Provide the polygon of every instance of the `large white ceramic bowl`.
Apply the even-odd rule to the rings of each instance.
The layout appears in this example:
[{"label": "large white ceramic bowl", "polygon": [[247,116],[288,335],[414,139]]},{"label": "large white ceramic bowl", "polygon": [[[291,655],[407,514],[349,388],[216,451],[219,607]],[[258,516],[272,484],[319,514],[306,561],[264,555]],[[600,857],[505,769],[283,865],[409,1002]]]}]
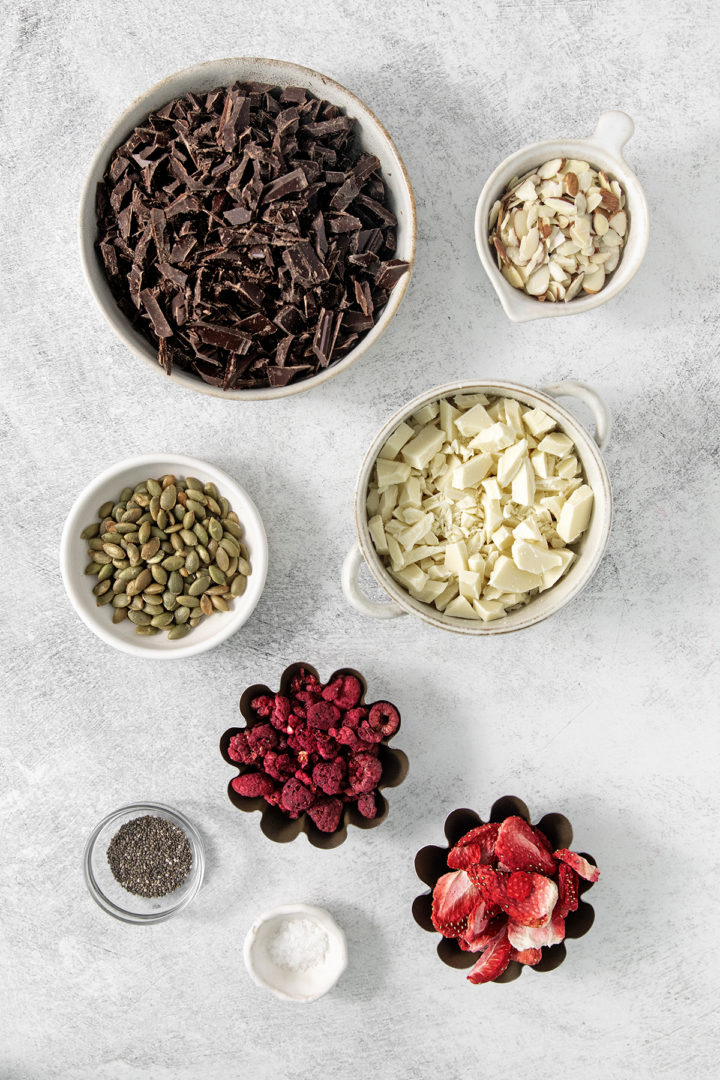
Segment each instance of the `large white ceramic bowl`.
[{"label": "large white ceramic bowl", "polygon": [[[260,599],[267,575],[268,545],[263,523],[257,508],[245,490],[225,472],[197,458],[157,454],[129,459],[113,465],[91,482],[80,494],[70,510],[63,529],[60,552],[60,566],[66,591],[75,610],[87,627],[103,641],[122,652],[148,659],[168,660],[197,655],[214,647],[231,636],[247,621]],[[170,641],[164,632],[151,636],[137,635],[133,624],[126,619],[117,624],[112,623],[112,605],[97,607],[92,590],[97,578],[85,575],[84,570],[89,561],[86,541],[80,539],[80,534],[86,526],[98,520],[97,510],[106,500],[117,499],[124,486],[133,486],[150,477],[157,478],[171,473],[179,477],[193,476],[205,483],[212,481],[237,514],[245,532],[243,539],[252,569],[245,593],[233,601],[229,612],[217,612],[205,619],[185,637]]]},{"label": "large white ceramic bowl", "polygon": [[[638,270],[646,253],[649,237],[649,217],[646,199],[639,181],[622,156],[623,148],[634,132],[634,122],[625,112],[611,111],[601,115],[593,135],[585,139],[558,139],[532,144],[506,158],[494,171],[484,185],[477,204],[474,225],[476,246],[483,266],[506,314],[514,323],[580,313],[596,308],[616,296],[630,281]],[[512,178],[557,157],[582,159],[604,170],[619,182],[625,192],[628,221],[627,237],[618,266],[600,292],[594,295],[581,294],[567,303],[543,303],[511,285],[501,274],[489,238],[489,215],[494,202],[500,198]]]},{"label": "large white ceramic bowl", "polygon": [[282,387],[224,391],[178,368],[168,377],[175,382],[206,394],[232,400],[253,400],[285,397],[305,391],[337,375],[373,346],[387,327],[399,306],[408,284],[416,248],[416,211],[411,184],[403,162],[390,136],[378,119],[364,103],[350,91],[332,79],[311,69],[281,60],[258,58],[229,58],[198,64],[171,75],[142,94],[124,111],[105,134],[90,165],[80,199],[79,232],[81,262],[88,285],[104,317],[123,343],[163,377],[168,378],[158,364],[156,351],[148,340],[132,326],[116,303],[95,250],[97,227],[95,203],[97,184],[101,181],[112,153],[147,115],[171,100],[190,92],[200,93],[238,81],[259,81],[281,86],[302,86],[317,96],[341,107],[349,115],[355,118],[361,147],[380,159],[390,207],[397,218],[397,258],[408,261],[410,268],[393,290],[376,324],[345,357],[310,378]]},{"label": "large white ceramic bowl", "polygon": [[[601,396],[585,383],[565,382],[545,387],[543,391],[507,382],[484,383],[456,382],[435,388],[414,399],[387,422],[370,446],[360,470],[355,493],[355,520],[358,540],[345,559],[342,572],[343,591],[350,605],[369,617],[384,620],[409,613],[438,628],[477,637],[507,633],[532,626],[556,612],[580,593],[597,569],[607,544],[612,522],[612,497],[609,476],[600,452],[606,445],[610,434],[610,414]],[[449,616],[432,606],[414,599],[390,574],[376,550],[369,532],[366,505],[368,484],[379,453],[390,434],[405,420],[426,404],[459,393],[511,397],[532,408],[539,408],[555,419],[561,429],[573,440],[587,482],[594,491],[594,505],[589,527],[573,548],[578,554],[567,573],[551,588],[535,597],[525,606],[489,623]],[[555,398],[564,396],[579,398],[592,409],[596,431],[594,438]],[[392,603],[375,602],[366,597],[359,586],[358,577],[363,558],[376,579],[389,596]]]}]

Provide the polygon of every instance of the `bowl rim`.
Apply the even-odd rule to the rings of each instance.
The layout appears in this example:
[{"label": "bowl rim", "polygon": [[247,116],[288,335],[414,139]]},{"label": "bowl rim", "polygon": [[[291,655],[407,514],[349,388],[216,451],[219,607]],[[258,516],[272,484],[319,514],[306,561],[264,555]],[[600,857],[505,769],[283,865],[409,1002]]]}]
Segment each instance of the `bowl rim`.
[{"label": "bowl rim", "polygon": [[[205,864],[205,849],[201,835],[189,819],[179,811],[163,803],[142,802],[125,805],[109,813],[95,826],[86,843],[83,855],[83,869],[84,879],[91,897],[103,911],[120,921],[137,925],[149,925],[165,921],[182,911],[196,896],[204,880]],[[149,812],[157,812],[179,826],[187,836],[193,850],[193,863],[190,873],[192,880],[187,891],[175,905],[161,912],[149,913],[134,912],[115,903],[108,898],[98,884],[92,870],[92,858],[98,838],[103,829],[115,819],[136,813],[139,817]]]},{"label": "bowl rim", "polygon": [[[511,320],[519,322],[577,314],[596,308],[617,296],[631,281],[643,262],[649,242],[649,214],[646,196],[640,181],[622,155],[622,150],[602,143],[596,135],[584,138],[543,140],[528,144],[509,155],[494,168],[481,189],[474,213],[473,229],[476,248],[482,265],[505,312]],[[598,294],[577,297],[568,304],[543,304],[510,285],[501,274],[489,245],[487,223],[492,204],[512,176],[530,167],[529,158],[537,158],[537,164],[556,156],[571,157],[583,154],[592,159],[593,154],[604,160],[596,162],[611,170],[625,187],[626,205],[629,221],[628,238],[617,268]],[[631,238],[632,246],[628,254]]]},{"label": "bowl rim", "polygon": [[[319,999],[333,989],[346,969],[348,960],[346,935],[330,912],[319,906],[298,902],[281,905],[266,909],[257,916],[248,930],[243,943],[243,958],[246,969],[255,984],[270,991],[280,999],[298,1003],[310,1003]],[[270,983],[261,976],[256,968],[253,954],[257,943],[257,934],[261,927],[271,920],[285,917],[306,916],[322,926],[336,941],[339,951],[339,963],[326,987],[316,993],[304,995],[290,993]]]},{"label": "bowl rim", "polygon": [[[60,542],[59,563],[66,594],[73,608],[86,627],[105,643],[126,654],[147,659],[168,661],[201,654],[218,645],[233,635],[250,618],[262,595],[267,578],[269,546],[262,518],[256,505],[245,489],[226,472],[209,462],[189,456],[158,453],[125,459],[110,466],[85,485],[75,498],[64,522]],[[129,469],[144,468],[166,462],[173,471],[187,475],[198,469],[210,475],[232,505],[231,493],[239,493],[245,505],[242,523],[248,532],[248,521],[258,544],[253,559],[251,580],[253,592],[248,602],[227,613],[231,617],[226,621],[221,619],[214,633],[203,641],[191,642],[191,634],[176,648],[166,651],[153,646],[154,638],[126,640],[113,632],[113,625],[92,617],[84,607],[84,595],[73,567],[73,546],[77,543],[83,524],[85,503],[96,496],[120,474]]]},{"label": "bowl rim", "polygon": [[[232,401],[271,400],[293,396],[319,385],[345,370],[377,341],[394,317],[406,292],[414,266],[417,244],[417,212],[414,194],[407,168],[390,134],[376,115],[356,94],[334,79],[314,69],[276,58],[250,57],[227,57],[209,60],[180,69],[166,76],[136,96],[105,131],[86,170],[79,199],[77,223],[81,267],[89,290],[105,321],[127,348],[158,373],[179,385],[216,398]],[[332,90],[348,97],[361,116],[365,114],[376,125],[399,166],[399,183],[404,187],[409,207],[408,221],[410,248],[407,258],[408,270],[393,288],[377,322],[346,356],[306,379],[287,386],[225,391],[183,371],[174,371],[168,376],[141,345],[145,340],[134,330],[108,290],[108,297],[103,294],[94,273],[99,268],[94,247],[96,230],[90,235],[85,222],[90,206],[95,221],[95,175],[124,136],[138,122],[134,118],[149,97],[166,85],[180,79],[186,81],[222,64],[229,65],[266,65],[273,69],[291,70],[298,75],[320,80]]]},{"label": "bowl rim", "polygon": [[[540,390],[521,384],[501,380],[473,381],[464,380],[441,385],[419,395],[400,409],[384,424],[371,443],[364,457],[357,477],[354,498],[355,527],[360,550],[368,567],[378,583],[404,613],[415,615],[431,626],[468,636],[479,637],[510,633],[529,628],[553,615],[582,592],[596,572],[608,544],[612,525],[613,507],[612,492],[609,475],[601,452],[594,439],[580,421],[554,398]],[[485,393],[535,399],[534,404],[549,412],[572,436],[582,463],[590,456],[598,470],[602,483],[599,491],[594,488],[595,502],[593,514],[597,513],[602,498],[603,530],[594,552],[587,554],[587,567],[570,593],[562,599],[549,602],[554,589],[547,590],[547,600],[542,609],[509,626],[507,617],[484,623],[445,616],[428,605],[415,600],[391,577],[376,551],[368,530],[365,497],[372,468],[385,441],[400,423],[425,404],[457,394]],[[534,611],[536,596],[523,608],[514,613]]]}]

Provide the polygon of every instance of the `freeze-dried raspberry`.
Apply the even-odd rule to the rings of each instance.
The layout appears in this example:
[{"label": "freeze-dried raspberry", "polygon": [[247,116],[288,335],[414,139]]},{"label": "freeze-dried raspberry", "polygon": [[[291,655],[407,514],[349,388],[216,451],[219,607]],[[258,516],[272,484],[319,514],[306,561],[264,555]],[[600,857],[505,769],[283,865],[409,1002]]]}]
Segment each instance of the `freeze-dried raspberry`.
[{"label": "freeze-dried raspberry", "polygon": [[339,799],[331,797],[319,797],[307,811],[308,815],[319,830],[328,833],[336,831],[340,823],[342,812],[342,804]]},{"label": "freeze-dried raspberry", "polygon": [[322,696],[325,700],[334,702],[338,708],[345,710],[354,708],[358,703],[362,695],[362,684],[354,675],[341,675],[336,678],[323,689]]},{"label": "freeze-dried raspberry", "polygon": [[308,706],[307,715],[307,721],[309,726],[323,730],[327,730],[332,727],[336,727],[340,716],[340,710],[333,704],[322,700]]},{"label": "freeze-dried raspberry", "polygon": [[313,801],[313,795],[311,791],[298,780],[293,777],[286,781],[283,787],[281,797],[281,807],[287,810],[298,813],[306,811]]},{"label": "freeze-dried raspberry", "polygon": [[255,760],[255,755],[248,744],[247,736],[247,732],[243,731],[236,735],[231,737],[228,747],[228,756],[234,761],[249,764]]},{"label": "freeze-dried raspberry", "polygon": [[290,757],[287,753],[281,753],[271,750],[266,753],[263,760],[263,768],[266,773],[274,779],[283,782],[288,778],[293,775],[295,771],[295,767]]},{"label": "freeze-dried raspberry", "polygon": [[342,719],[343,726],[346,726],[355,730],[359,725],[368,715],[368,709],[364,707],[357,707],[346,711]]},{"label": "freeze-dried raspberry", "polygon": [[357,744],[357,737],[355,732],[348,726],[343,726],[336,730],[335,738],[338,743],[346,746],[353,747]]},{"label": "freeze-dried raspberry", "polygon": [[382,766],[377,757],[369,754],[358,754],[349,761],[349,776],[351,788],[357,793],[369,792],[377,786],[382,774]]},{"label": "freeze-dried raspberry", "polygon": [[272,793],[275,789],[273,781],[270,777],[262,773],[256,772],[246,773],[233,779],[231,783],[232,788],[240,795],[251,798],[268,795]]},{"label": "freeze-dried raspberry", "polygon": [[315,733],[317,752],[323,760],[331,760],[336,757],[338,749],[338,744],[335,738],[319,733]]},{"label": "freeze-dried raspberry", "polygon": [[381,732],[381,738],[389,738],[397,731],[400,721],[400,717],[396,708],[389,702],[382,701],[376,703],[371,706],[368,719],[368,723],[373,730]]},{"label": "freeze-dried raspberry", "polygon": [[296,770],[294,774],[295,778],[307,788],[309,788],[314,793],[316,790],[316,786],[310,773],[301,768]]},{"label": "freeze-dried raspberry", "polygon": [[274,699],[267,695],[262,695],[252,700],[250,704],[252,709],[261,717],[265,718],[270,716],[273,710],[274,704]]},{"label": "freeze-dried raspberry", "polygon": [[317,743],[316,734],[308,729],[303,722],[295,731],[294,733],[288,736],[288,745],[298,753],[302,751],[311,754],[317,752]]},{"label": "freeze-dried raspberry", "polygon": [[359,813],[364,817],[370,819],[375,818],[378,812],[374,794],[371,792],[361,793],[357,800],[357,805]]},{"label": "freeze-dried raspberry", "polygon": [[290,699],[279,694],[275,696],[273,711],[270,717],[270,721],[275,728],[279,730],[287,727],[291,713],[291,704]]},{"label": "freeze-dried raspberry", "polygon": [[368,720],[364,719],[360,724],[358,728],[358,735],[361,739],[370,744],[382,742],[383,737],[381,731],[373,729],[370,725]]},{"label": "freeze-dried raspberry", "polygon": [[250,748],[256,755],[263,755],[269,750],[274,749],[278,742],[277,733],[270,723],[256,725],[247,729],[247,740]]},{"label": "freeze-dried raspberry", "polygon": [[302,690],[297,693],[294,700],[307,708],[323,699],[320,694],[307,690]]},{"label": "freeze-dried raspberry", "polygon": [[342,789],[345,773],[345,766],[341,759],[334,759],[336,760],[319,763],[314,767],[312,777],[315,784],[327,795],[337,795]]}]

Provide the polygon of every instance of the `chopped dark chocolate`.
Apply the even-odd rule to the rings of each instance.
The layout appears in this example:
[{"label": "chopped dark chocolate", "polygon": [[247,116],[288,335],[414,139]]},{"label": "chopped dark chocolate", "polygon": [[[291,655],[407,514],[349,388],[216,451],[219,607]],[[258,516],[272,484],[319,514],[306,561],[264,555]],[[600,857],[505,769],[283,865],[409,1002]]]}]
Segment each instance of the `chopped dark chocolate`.
[{"label": "chopped dark chocolate", "polygon": [[305,88],[237,83],[196,96],[191,93],[168,103],[146,118],[113,154],[97,193],[98,256],[119,307],[158,350],[158,363],[168,373],[177,367],[225,390],[285,386],[312,376],[346,355],[372,326],[409,264],[395,258],[397,220],[387,204],[379,159],[356,146],[353,120],[334,105],[313,97]]}]

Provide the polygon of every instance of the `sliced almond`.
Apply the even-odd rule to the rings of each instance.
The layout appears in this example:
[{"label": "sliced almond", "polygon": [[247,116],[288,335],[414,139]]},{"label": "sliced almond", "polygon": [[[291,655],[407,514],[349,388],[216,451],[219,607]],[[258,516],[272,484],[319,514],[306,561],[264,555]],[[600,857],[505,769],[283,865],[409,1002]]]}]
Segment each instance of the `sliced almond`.
[{"label": "sliced almond", "polygon": [[539,219],[538,223],[538,227],[540,235],[544,240],[548,239],[552,235],[553,229],[551,225],[542,219]]},{"label": "sliced almond", "polygon": [[506,250],[508,259],[516,266],[523,265],[528,261],[523,259],[519,247],[515,246],[508,246]]},{"label": "sliced almond", "polygon": [[581,193],[576,194],[574,202],[575,206],[576,215],[583,215],[586,213],[587,201],[585,195]]},{"label": "sliced almond", "polygon": [[602,201],[602,193],[598,190],[589,190],[586,195],[587,203],[587,212],[591,213],[598,207],[599,207]]},{"label": "sliced almond", "polygon": [[558,245],[555,250],[558,255],[566,256],[573,255],[580,250],[580,246],[574,240],[563,240],[563,242]]},{"label": "sliced almond", "polygon": [[606,264],[614,252],[610,250],[600,250],[589,257],[589,262],[594,265]]},{"label": "sliced almond", "polygon": [[509,261],[505,247],[497,233],[492,236],[492,241],[494,245],[501,264],[508,264]]},{"label": "sliced almond", "polygon": [[501,268],[501,272],[505,278],[515,289],[523,289],[523,280],[518,271],[513,265],[503,265]]},{"label": "sliced almond", "polygon": [[605,282],[605,270],[603,266],[599,266],[587,271],[585,274],[582,285],[583,291],[589,294],[596,294],[600,292]]},{"label": "sliced almond", "polygon": [[610,250],[610,255],[608,259],[605,263],[605,268],[606,274],[610,274],[616,269],[620,259],[620,248],[615,248]]},{"label": "sliced almond", "polygon": [[611,217],[609,224],[621,237],[624,237],[627,229],[627,217],[625,211],[621,211]]},{"label": "sliced almond", "polygon": [[603,190],[601,198],[601,205],[607,210],[610,215],[614,215],[620,208],[618,196],[607,190]]},{"label": "sliced almond", "polygon": [[590,165],[585,161],[574,159],[567,159],[565,163],[564,170],[565,174],[570,171],[574,173],[579,177],[580,174],[590,170]]},{"label": "sliced almond", "polygon": [[607,191],[610,191],[610,183],[608,178],[603,171],[598,171],[598,180],[600,187]]},{"label": "sliced almond", "polygon": [[514,213],[512,218],[514,231],[518,239],[522,239],[528,233],[527,216],[528,216],[527,211],[523,209],[519,209]]},{"label": "sliced almond", "polygon": [[548,265],[542,265],[535,271],[527,281],[525,285],[525,289],[530,295],[537,296],[543,295],[547,290],[550,279],[550,273]]},{"label": "sliced almond", "polygon": [[538,203],[533,203],[526,209],[526,218],[527,228],[529,229],[537,224],[539,207]]},{"label": "sliced almond", "polygon": [[492,229],[498,221],[499,214],[502,203],[498,200],[492,206],[489,218],[489,228]]},{"label": "sliced almond", "polygon": [[551,259],[548,264],[550,276],[555,283],[564,281],[566,276],[566,270],[560,265],[556,259]]},{"label": "sliced almond", "polygon": [[593,229],[598,236],[604,236],[608,231],[610,226],[609,225],[608,220],[603,214],[595,213],[593,217]]},{"label": "sliced almond", "polygon": [[578,184],[580,191],[587,192],[594,182],[594,173],[588,169],[578,174]]},{"label": "sliced almond", "polygon": [[536,171],[541,180],[549,179],[555,176],[562,169],[563,163],[563,159],[559,158],[555,158],[545,163]]},{"label": "sliced almond", "polygon": [[613,228],[609,228],[607,232],[602,238],[602,242],[605,247],[612,248],[618,248],[622,246],[623,242],[622,238]]},{"label": "sliced almond", "polygon": [[574,203],[570,200],[562,198],[557,198],[549,197],[542,200],[544,205],[557,213],[567,215],[574,210]]},{"label": "sliced almond", "polygon": [[530,177],[513,192],[516,198],[522,202],[536,202],[538,197],[536,189]]},{"label": "sliced almond", "polygon": [[564,183],[565,189],[569,195],[573,196],[573,197],[577,195],[579,188],[578,175],[573,172],[567,172],[564,177]]},{"label": "sliced almond", "polygon": [[527,232],[520,242],[520,253],[522,261],[529,261],[534,254],[538,247],[540,240],[538,227],[534,227]]},{"label": "sliced almond", "polygon": [[580,273],[573,281],[567,290],[564,299],[566,303],[575,298],[575,297],[579,292],[583,282],[584,274]]}]

